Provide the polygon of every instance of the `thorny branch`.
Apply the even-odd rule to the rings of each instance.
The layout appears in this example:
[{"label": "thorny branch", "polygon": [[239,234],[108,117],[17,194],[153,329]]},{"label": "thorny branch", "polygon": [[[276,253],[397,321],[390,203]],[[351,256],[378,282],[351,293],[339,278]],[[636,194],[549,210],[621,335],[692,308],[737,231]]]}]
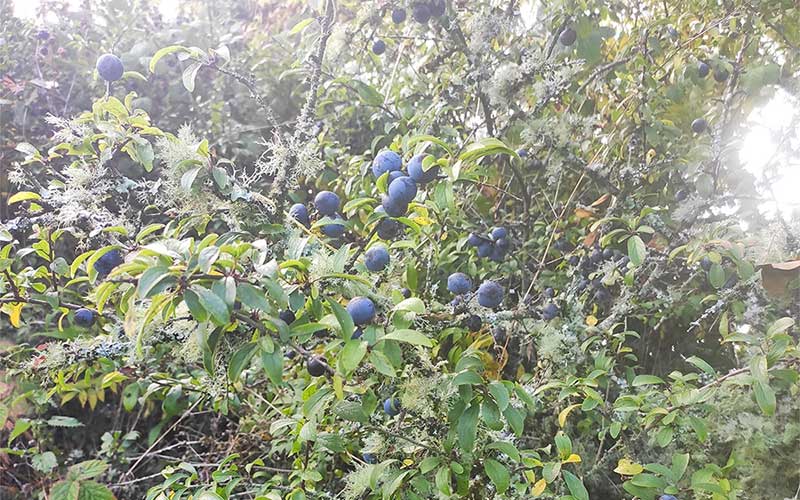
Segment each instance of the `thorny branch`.
[{"label": "thorny branch", "polygon": [[[293,137],[293,144],[305,143],[311,138],[316,105],[318,98],[318,93],[321,82],[323,62],[328,40],[331,34],[336,15],[336,5],[335,0],[327,0],[324,14],[320,21],[321,25],[320,35],[317,41],[316,49],[311,58],[312,69],[308,80],[309,88],[306,101],[299,117]],[[295,154],[290,154],[284,159],[273,180],[270,197],[274,201],[279,214],[287,193],[286,173],[297,159]]]}]

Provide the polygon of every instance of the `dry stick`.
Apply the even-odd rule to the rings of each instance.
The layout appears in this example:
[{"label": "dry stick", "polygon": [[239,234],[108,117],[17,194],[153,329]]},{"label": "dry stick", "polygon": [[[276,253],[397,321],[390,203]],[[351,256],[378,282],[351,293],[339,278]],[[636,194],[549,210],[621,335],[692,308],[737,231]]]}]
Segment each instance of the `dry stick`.
[{"label": "dry stick", "polygon": [[[312,67],[310,75],[307,80],[309,85],[306,101],[297,120],[296,126],[291,143],[295,146],[301,143],[308,144],[311,136],[311,123],[318,98],[318,94],[321,83],[322,67],[328,40],[331,34],[336,15],[336,5],[335,0],[327,0],[324,14],[319,20],[321,24],[321,29],[315,53],[311,56]],[[273,179],[268,198],[274,200],[274,206],[279,208],[284,204],[288,190],[286,175],[287,172],[297,160],[297,155],[293,153],[286,156],[281,162]]]},{"label": "dry stick", "polygon": [[712,29],[725,22],[739,15],[735,10],[727,16],[720,19],[713,23],[703,30],[683,43],[664,59],[664,62],[655,70],[658,71],[663,70],[665,65],[683,49]]},{"label": "dry stick", "polygon": [[309,236],[316,239],[320,243],[331,251],[335,252],[338,250],[327,243],[321,238],[317,235],[313,233],[301,223],[294,218],[288,215],[288,213],[284,212],[285,216],[289,218],[298,227]]},{"label": "dry stick", "polygon": [[[529,286],[519,304],[523,304],[529,295],[539,275],[544,267],[546,257],[557,231],[557,224],[564,216],[569,206],[581,183],[586,176],[586,172],[583,172],[578,180],[562,210],[558,217],[554,222],[554,227],[550,235],[549,239],[533,277]],[[595,162],[600,155],[600,150],[591,160],[590,164]]]},{"label": "dry stick", "polygon": [[348,270],[352,270],[358,258],[372,239],[372,237],[376,234],[381,222],[383,219],[377,221],[372,229],[365,238],[359,241],[358,248],[350,258],[350,262],[347,268]]},{"label": "dry stick", "polygon": [[561,32],[563,31],[567,24],[566,20],[564,20],[553,35],[548,44],[546,52],[546,59],[550,58],[554,50],[557,41]]},{"label": "dry stick", "polygon": [[237,72],[220,67],[215,64],[209,65],[209,67],[214,69],[225,75],[230,76],[243,85],[249,90],[251,97],[264,111],[268,120],[273,128],[277,129],[279,126],[270,106],[266,102],[266,101],[257,90],[255,83],[252,79]]},{"label": "dry stick", "polygon": [[[0,304],[22,302],[32,304],[47,306],[51,305],[49,302],[42,300],[26,297],[17,297],[13,298],[0,298]],[[57,308],[58,307],[63,307],[74,310],[80,309],[85,306],[59,301]],[[111,317],[111,315],[105,315],[103,316]]]},{"label": "dry stick", "polygon": [[172,424],[168,430],[159,436],[154,442],[127,471],[123,474],[122,479],[128,477],[144,459],[155,447],[167,435],[179,424],[202,402],[204,398],[201,397],[188,409],[182,415],[178,420]]},{"label": "dry stick", "polygon": [[742,63],[745,52],[752,41],[750,34],[747,34],[737,55],[732,74],[726,87],[723,103],[723,113],[721,123],[721,127],[717,139],[720,143],[719,147],[719,151],[715,152],[714,164],[714,183],[715,191],[718,186],[721,164],[720,158],[721,154],[721,150],[727,140],[728,124],[733,104],[733,99],[737,94],[736,89],[740,75],[742,71]]},{"label": "dry stick", "polygon": [[397,55],[389,82],[387,82],[386,90],[384,92],[384,98],[383,105],[385,106],[388,101],[389,93],[391,90],[395,81],[399,64],[399,63],[408,44],[409,43],[405,42],[401,44],[401,48]]},{"label": "dry stick", "polygon": [[162,475],[161,471],[147,476],[140,477],[132,480],[111,484],[111,488],[115,488],[123,486],[130,485],[149,480]]},{"label": "dry stick", "polygon": [[384,428],[371,425],[366,425],[365,429],[382,433],[393,438],[400,439],[404,440],[427,450],[433,454],[440,454],[441,452],[429,446],[412,439],[401,433],[397,433],[384,429]]},{"label": "dry stick", "polygon": [[591,74],[587,78],[584,82],[575,93],[579,94],[589,86],[594,80],[617,67],[625,64],[635,57],[636,49],[634,49],[634,53],[621,59],[609,63],[599,67]]}]

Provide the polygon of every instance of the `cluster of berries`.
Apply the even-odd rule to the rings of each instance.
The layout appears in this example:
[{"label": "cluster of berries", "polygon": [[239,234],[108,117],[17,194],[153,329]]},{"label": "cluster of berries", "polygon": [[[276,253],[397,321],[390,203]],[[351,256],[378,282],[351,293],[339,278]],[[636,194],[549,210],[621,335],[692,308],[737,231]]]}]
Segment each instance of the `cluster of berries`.
[{"label": "cluster of berries", "polygon": [[482,236],[472,232],[467,239],[467,244],[477,249],[477,255],[482,258],[488,258],[495,262],[502,262],[510,248],[508,236],[508,231],[503,227],[495,227],[490,232],[488,236]]}]

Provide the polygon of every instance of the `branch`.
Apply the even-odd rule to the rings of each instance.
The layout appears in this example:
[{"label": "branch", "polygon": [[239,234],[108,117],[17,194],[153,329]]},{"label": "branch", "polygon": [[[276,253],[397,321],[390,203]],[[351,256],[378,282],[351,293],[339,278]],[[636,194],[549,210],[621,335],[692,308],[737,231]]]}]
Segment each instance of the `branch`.
[{"label": "branch", "polygon": [[[236,319],[258,330],[263,335],[267,335],[281,342],[283,342],[279,337],[269,330],[259,321],[253,319],[243,313],[235,312],[232,314]],[[314,354],[292,341],[286,343],[296,352],[308,360],[314,356]],[[336,374],[335,370],[325,362],[320,361],[324,367],[325,371],[332,375]]]},{"label": "branch", "polygon": [[[327,42],[332,32],[332,27],[335,21],[336,9],[335,0],[326,0],[325,13],[321,20],[322,26],[315,53],[312,57],[313,66],[309,80],[309,88],[306,100],[297,122],[296,128],[292,138],[294,145],[308,141],[311,136],[311,131],[313,127],[313,119],[321,82],[322,68]],[[274,200],[276,208],[280,209],[284,202],[288,190],[286,184],[286,173],[293,163],[297,161],[296,155],[290,154],[284,160],[278,169],[272,184],[269,197]]]},{"label": "branch", "polygon": [[124,479],[129,476],[149,453],[154,449],[157,444],[186,418],[190,415],[193,410],[205,399],[201,397],[188,409],[183,413],[181,417],[174,422],[167,431],[160,435],[153,443],[139,458],[123,475],[121,479]]}]

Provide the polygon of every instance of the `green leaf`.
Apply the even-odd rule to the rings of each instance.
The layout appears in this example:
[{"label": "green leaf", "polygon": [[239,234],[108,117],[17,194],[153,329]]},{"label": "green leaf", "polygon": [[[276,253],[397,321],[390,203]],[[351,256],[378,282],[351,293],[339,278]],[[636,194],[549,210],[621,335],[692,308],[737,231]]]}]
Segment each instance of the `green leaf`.
[{"label": "green leaf", "polygon": [[656,376],[652,375],[639,375],[634,378],[632,385],[633,387],[637,387],[646,385],[663,384],[664,380]]},{"label": "green leaf", "polygon": [[155,73],[155,68],[160,59],[170,54],[177,52],[187,52],[190,50],[184,46],[176,45],[165,47],[156,52],[151,59],[149,65],[149,70],[151,73]]},{"label": "green leaf", "polygon": [[238,283],[236,292],[238,299],[245,305],[251,309],[270,314],[273,310],[266,298],[265,293],[254,286],[247,283]]},{"label": "green leaf", "polygon": [[350,80],[350,85],[357,93],[363,102],[369,105],[376,106],[382,105],[384,101],[384,96],[372,86],[366,83],[356,79]]},{"label": "green leaf", "polygon": [[54,484],[50,492],[49,500],[77,500],[78,498],[80,487],[80,483],[76,481],[60,481]]},{"label": "green leaf", "polygon": [[160,223],[154,223],[146,226],[139,231],[136,236],[135,241],[138,243],[142,242],[147,236],[165,227],[165,225]]},{"label": "green leaf", "polygon": [[213,491],[201,491],[195,500],[226,500],[221,496]]},{"label": "green leaf", "polygon": [[203,167],[196,167],[185,172],[181,177],[181,182],[180,180],[181,187],[184,191],[189,192],[192,190],[192,187]]},{"label": "green leaf", "polygon": [[275,281],[271,279],[264,279],[263,284],[267,289],[267,291],[272,298],[276,301],[279,307],[283,308],[287,306],[289,301],[289,297],[280,285],[280,284]]},{"label": "green leaf", "polygon": [[81,481],[78,500],[114,500],[115,498],[113,494],[106,486],[93,481]]},{"label": "green leaf", "polygon": [[509,394],[507,389],[500,381],[494,381],[489,384],[489,391],[492,395],[500,411],[504,411],[509,403]]},{"label": "green leaf", "polygon": [[477,431],[477,427],[480,405],[476,403],[472,403],[462,414],[458,420],[457,425],[457,433],[460,448],[469,454],[474,447]]},{"label": "green leaf", "polygon": [[421,473],[426,474],[431,471],[435,468],[441,463],[441,458],[434,456],[430,456],[420,461],[419,468]]},{"label": "green leaf", "polygon": [[343,400],[338,402],[333,409],[334,414],[345,420],[362,423],[367,423],[369,420],[369,416],[364,413],[362,406],[359,402]]},{"label": "green leaf", "polygon": [[632,235],[627,241],[628,256],[633,266],[638,267],[643,263],[647,252],[645,244],[639,235]]},{"label": "green leaf", "polygon": [[450,468],[446,465],[444,465],[438,469],[435,478],[435,484],[438,491],[444,495],[448,496],[452,493],[451,485],[451,481]]},{"label": "green leaf", "polygon": [[432,342],[428,337],[421,333],[414,330],[406,329],[399,329],[391,332],[382,337],[381,340],[394,340],[407,343],[414,345],[419,345],[427,347],[432,347]]},{"label": "green leaf", "polygon": [[508,442],[502,441],[496,441],[486,446],[486,450],[495,449],[503,453],[513,460],[519,462],[521,458],[520,453],[516,447],[512,444]]},{"label": "green leaf", "polygon": [[456,375],[453,379],[453,385],[477,385],[483,383],[482,377],[472,370],[464,370]]},{"label": "green leaf", "polygon": [[359,338],[354,340],[351,340],[346,343],[340,354],[339,361],[340,366],[345,373],[348,374],[356,369],[366,354],[367,350],[367,343],[362,341]]},{"label": "green leaf", "polygon": [[194,91],[196,77],[199,70],[203,65],[203,63],[198,61],[194,61],[187,66],[184,70],[182,74],[182,82],[187,91],[192,92]]},{"label": "green leaf", "polygon": [[184,292],[183,300],[189,309],[191,314],[195,321],[200,322],[206,322],[209,316],[208,312],[201,303],[198,295],[190,289]]},{"label": "green leaf", "polygon": [[689,423],[692,428],[697,436],[698,440],[702,443],[707,439],[708,434],[707,427],[705,421],[701,418],[694,416],[689,416]]},{"label": "green leaf", "polygon": [[666,481],[659,477],[652,474],[647,473],[643,473],[637,475],[631,479],[632,484],[642,487],[648,488],[652,488],[660,490],[666,486]]},{"label": "green leaf", "polygon": [[393,307],[393,311],[406,311],[413,312],[419,314],[424,314],[426,309],[424,302],[420,299],[416,297],[412,297],[402,301]]},{"label": "green leaf", "polygon": [[391,362],[385,353],[380,350],[376,349],[370,352],[369,360],[377,371],[382,374],[391,377],[396,377],[396,372]]},{"label": "green leaf", "polygon": [[430,142],[435,144],[439,146],[446,151],[448,155],[452,155],[452,151],[450,147],[447,143],[436,137],[431,135],[416,135],[409,138],[408,137],[407,144],[409,148],[421,142]]},{"label": "green leaf", "polygon": [[18,437],[28,430],[32,425],[31,421],[24,419],[17,419],[13,428],[9,436],[8,443],[9,445]]},{"label": "green leaf", "polygon": [[670,426],[665,426],[660,429],[656,436],[656,440],[657,444],[661,447],[666,447],[672,440],[674,436],[674,429]]},{"label": "green leaf", "polygon": [[295,24],[291,29],[288,34],[293,35],[298,33],[302,31],[316,19],[312,17],[310,17],[302,20]]},{"label": "green leaf", "polygon": [[469,145],[464,151],[459,158],[462,162],[473,162],[485,156],[499,154],[505,154],[513,157],[518,158],[517,154],[500,140],[495,138],[488,137]]},{"label": "green leaf", "polygon": [[[132,148],[128,150],[129,154],[133,160],[141,164],[146,172],[151,172],[153,168],[153,162],[155,158],[155,154],[151,143],[142,139],[134,144]],[[130,154],[131,150],[134,154]]]},{"label": "green leaf", "polygon": [[220,248],[215,245],[211,245],[204,248],[199,252],[197,261],[199,270],[204,273],[209,273],[211,270],[213,265],[219,257],[220,253]]},{"label": "green leaf", "polygon": [[724,270],[720,264],[714,263],[711,268],[708,274],[709,283],[715,288],[718,289],[722,287],[725,283],[726,279]]},{"label": "green leaf", "polygon": [[580,479],[572,473],[567,470],[562,471],[563,476],[571,495],[578,500],[589,500],[588,492]]},{"label": "green leaf", "polygon": [[525,415],[524,410],[520,410],[510,405],[502,412],[517,437],[521,436],[524,430],[524,425]]},{"label": "green leaf", "polygon": [[122,399],[125,410],[129,412],[133,410],[137,404],[140,390],[140,387],[138,383],[134,382],[126,386],[122,394]]},{"label": "green leaf", "polygon": [[268,353],[262,350],[261,354],[262,366],[265,371],[272,382],[277,385],[281,385],[283,382],[282,378],[283,376],[283,353],[281,349],[275,349],[272,353]]},{"label": "green leaf", "polygon": [[230,381],[235,382],[239,379],[241,373],[247,366],[255,353],[258,344],[255,342],[248,342],[238,349],[231,357],[228,367],[228,376]]},{"label": "green leaf", "polygon": [[350,340],[355,329],[355,326],[351,316],[344,307],[331,297],[329,297],[328,300],[329,305],[341,328],[342,332],[342,338],[346,341]]},{"label": "green leaf", "polygon": [[498,493],[502,494],[508,489],[510,482],[510,474],[507,468],[502,464],[492,459],[486,459],[484,463],[484,468],[488,476],[496,488]]},{"label": "green leaf", "polygon": [[47,422],[48,426],[59,427],[80,427],[84,425],[77,419],[73,417],[65,416],[52,416]]},{"label": "green leaf", "polygon": [[674,454],[672,457],[672,471],[675,481],[676,482],[680,480],[684,475],[688,465],[691,456],[687,453],[683,454]]},{"label": "green leaf", "polygon": [[795,324],[795,320],[789,317],[784,317],[777,320],[768,328],[767,332],[767,336],[770,337],[785,332]]},{"label": "green leaf", "polygon": [[696,356],[692,356],[686,359],[687,362],[692,364],[707,374],[713,376],[715,373],[715,369],[704,360]]},{"label": "green leaf", "polygon": [[68,471],[68,479],[71,479],[81,481],[90,479],[98,476],[105,472],[109,467],[106,462],[99,460],[89,460],[87,461],[81,462],[70,467]]},{"label": "green leaf", "polygon": [[163,266],[150,267],[141,274],[137,288],[137,295],[142,299],[147,299],[159,293],[177,281],[175,277],[170,272],[168,268]]},{"label": "green leaf", "polygon": [[410,474],[415,472],[411,470],[407,470],[399,474],[390,481],[392,482],[385,483],[382,489],[382,500],[388,500],[392,498],[398,498],[395,494],[396,490],[401,487],[405,478]]},{"label": "green leaf", "polygon": [[565,434],[561,431],[559,431],[554,438],[557,450],[558,450],[560,458],[563,460],[567,459],[572,453],[572,444],[570,438]]},{"label": "green leaf", "polygon": [[774,415],[776,408],[776,397],[774,392],[767,382],[756,380],[753,385],[756,401],[764,414],[769,416]]},{"label": "green leaf", "polygon": [[56,456],[52,451],[47,451],[43,453],[34,455],[31,459],[31,465],[36,471],[47,474],[58,465]]},{"label": "green leaf", "polygon": [[220,297],[208,289],[198,286],[192,286],[191,290],[199,296],[199,300],[205,310],[207,310],[218,325],[224,325],[229,323],[230,319],[230,313],[227,305]]},{"label": "green leaf", "polygon": [[212,170],[212,176],[218,188],[221,190],[226,188],[229,182],[229,178],[226,170],[220,167],[216,166]]}]

